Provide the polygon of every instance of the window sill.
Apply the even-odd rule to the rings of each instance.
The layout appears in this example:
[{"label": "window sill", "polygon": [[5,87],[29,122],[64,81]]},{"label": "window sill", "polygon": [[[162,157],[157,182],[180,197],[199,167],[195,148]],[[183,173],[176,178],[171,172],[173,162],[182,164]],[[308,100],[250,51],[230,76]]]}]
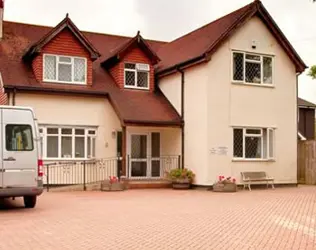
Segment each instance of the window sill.
[{"label": "window sill", "polygon": [[232,162],[275,162],[275,159],[244,159],[234,158],[233,157]]},{"label": "window sill", "polygon": [[47,80],[43,80],[44,83],[59,84],[74,85],[82,85],[80,86],[84,85],[88,85],[87,84],[86,82],[65,82],[59,81]]},{"label": "window sill", "polygon": [[261,87],[268,88],[275,88],[275,85],[273,84],[264,84],[250,83],[240,82],[236,82],[232,81],[232,84],[236,85],[249,86]]},{"label": "window sill", "polygon": [[125,89],[134,90],[143,90],[148,91],[151,89],[149,88],[144,88],[140,87],[130,86],[125,85],[124,87]]}]

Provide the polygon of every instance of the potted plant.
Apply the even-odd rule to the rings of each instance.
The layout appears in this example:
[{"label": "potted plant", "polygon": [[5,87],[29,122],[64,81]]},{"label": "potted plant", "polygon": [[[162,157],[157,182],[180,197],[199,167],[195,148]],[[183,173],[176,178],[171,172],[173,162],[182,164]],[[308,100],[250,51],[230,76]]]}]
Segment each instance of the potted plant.
[{"label": "potted plant", "polygon": [[216,192],[236,192],[237,190],[236,179],[231,177],[219,176],[218,179],[218,181],[214,183],[213,187],[213,191]]},{"label": "potted plant", "polygon": [[168,171],[168,176],[172,183],[173,188],[176,189],[188,189],[190,188],[192,183],[195,176],[195,175],[192,170],[187,169],[187,168],[180,168],[176,169],[172,169],[169,173]]},{"label": "potted plant", "polygon": [[101,191],[122,191],[126,189],[126,187],[125,178],[121,178],[121,180],[118,178],[114,176],[110,176],[109,179],[105,180],[101,183]]}]

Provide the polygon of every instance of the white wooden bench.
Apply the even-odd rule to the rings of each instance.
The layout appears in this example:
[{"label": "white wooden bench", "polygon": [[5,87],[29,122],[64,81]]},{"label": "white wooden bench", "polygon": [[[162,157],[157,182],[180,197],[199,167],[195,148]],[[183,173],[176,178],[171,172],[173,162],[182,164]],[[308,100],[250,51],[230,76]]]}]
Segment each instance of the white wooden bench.
[{"label": "white wooden bench", "polygon": [[244,189],[245,189],[247,185],[250,192],[251,190],[251,184],[253,184],[255,182],[266,182],[268,189],[269,182],[274,190],[274,178],[272,177],[267,176],[266,172],[241,172],[242,180],[244,184]]}]

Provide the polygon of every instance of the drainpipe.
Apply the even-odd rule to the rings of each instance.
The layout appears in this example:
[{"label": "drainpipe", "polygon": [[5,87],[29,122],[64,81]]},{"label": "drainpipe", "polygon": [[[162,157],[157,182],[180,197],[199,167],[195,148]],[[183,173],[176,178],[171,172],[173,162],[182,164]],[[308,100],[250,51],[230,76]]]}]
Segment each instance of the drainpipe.
[{"label": "drainpipe", "polygon": [[16,88],[13,89],[12,100],[12,106],[15,106],[16,92]]},{"label": "drainpipe", "polygon": [[185,140],[185,131],[184,113],[184,88],[185,78],[184,71],[182,69],[178,68],[177,67],[177,71],[181,73],[181,119],[183,122],[183,124],[181,132],[181,143],[182,141],[181,148],[181,152],[182,158],[181,167],[184,168],[184,152],[185,146],[184,148]]}]

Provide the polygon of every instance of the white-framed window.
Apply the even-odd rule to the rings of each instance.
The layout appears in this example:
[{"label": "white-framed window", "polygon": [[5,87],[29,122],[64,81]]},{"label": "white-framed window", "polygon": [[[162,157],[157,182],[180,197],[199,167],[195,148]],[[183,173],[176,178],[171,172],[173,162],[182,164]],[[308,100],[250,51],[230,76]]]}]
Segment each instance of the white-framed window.
[{"label": "white-framed window", "polygon": [[82,159],[95,158],[96,144],[96,129],[91,128],[62,126],[40,126],[39,130],[42,138],[42,146],[43,158],[48,159]]},{"label": "white-framed window", "polygon": [[149,76],[150,67],[148,64],[132,63],[125,63],[124,66],[124,84],[125,88],[150,89],[149,88],[149,84],[150,74]]},{"label": "white-framed window", "polygon": [[255,54],[237,51],[232,51],[232,81],[234,82],[250,84],[263,85],[273,85],[273,56]]},{"label": "white-framed window", "polygon": [[274,145],[275,143],[275,130],[272,128],[233,128],[233,157],[237,159],[274,159],[275,155]]},{"label": "white-framed window", "polygon": [[68,83],[77,84],[86,84],[87,74],[87,62],[86,58],[78,57],[64,56],[58,55],[44,54],[43,59],[43,81],[50,82]]}]

